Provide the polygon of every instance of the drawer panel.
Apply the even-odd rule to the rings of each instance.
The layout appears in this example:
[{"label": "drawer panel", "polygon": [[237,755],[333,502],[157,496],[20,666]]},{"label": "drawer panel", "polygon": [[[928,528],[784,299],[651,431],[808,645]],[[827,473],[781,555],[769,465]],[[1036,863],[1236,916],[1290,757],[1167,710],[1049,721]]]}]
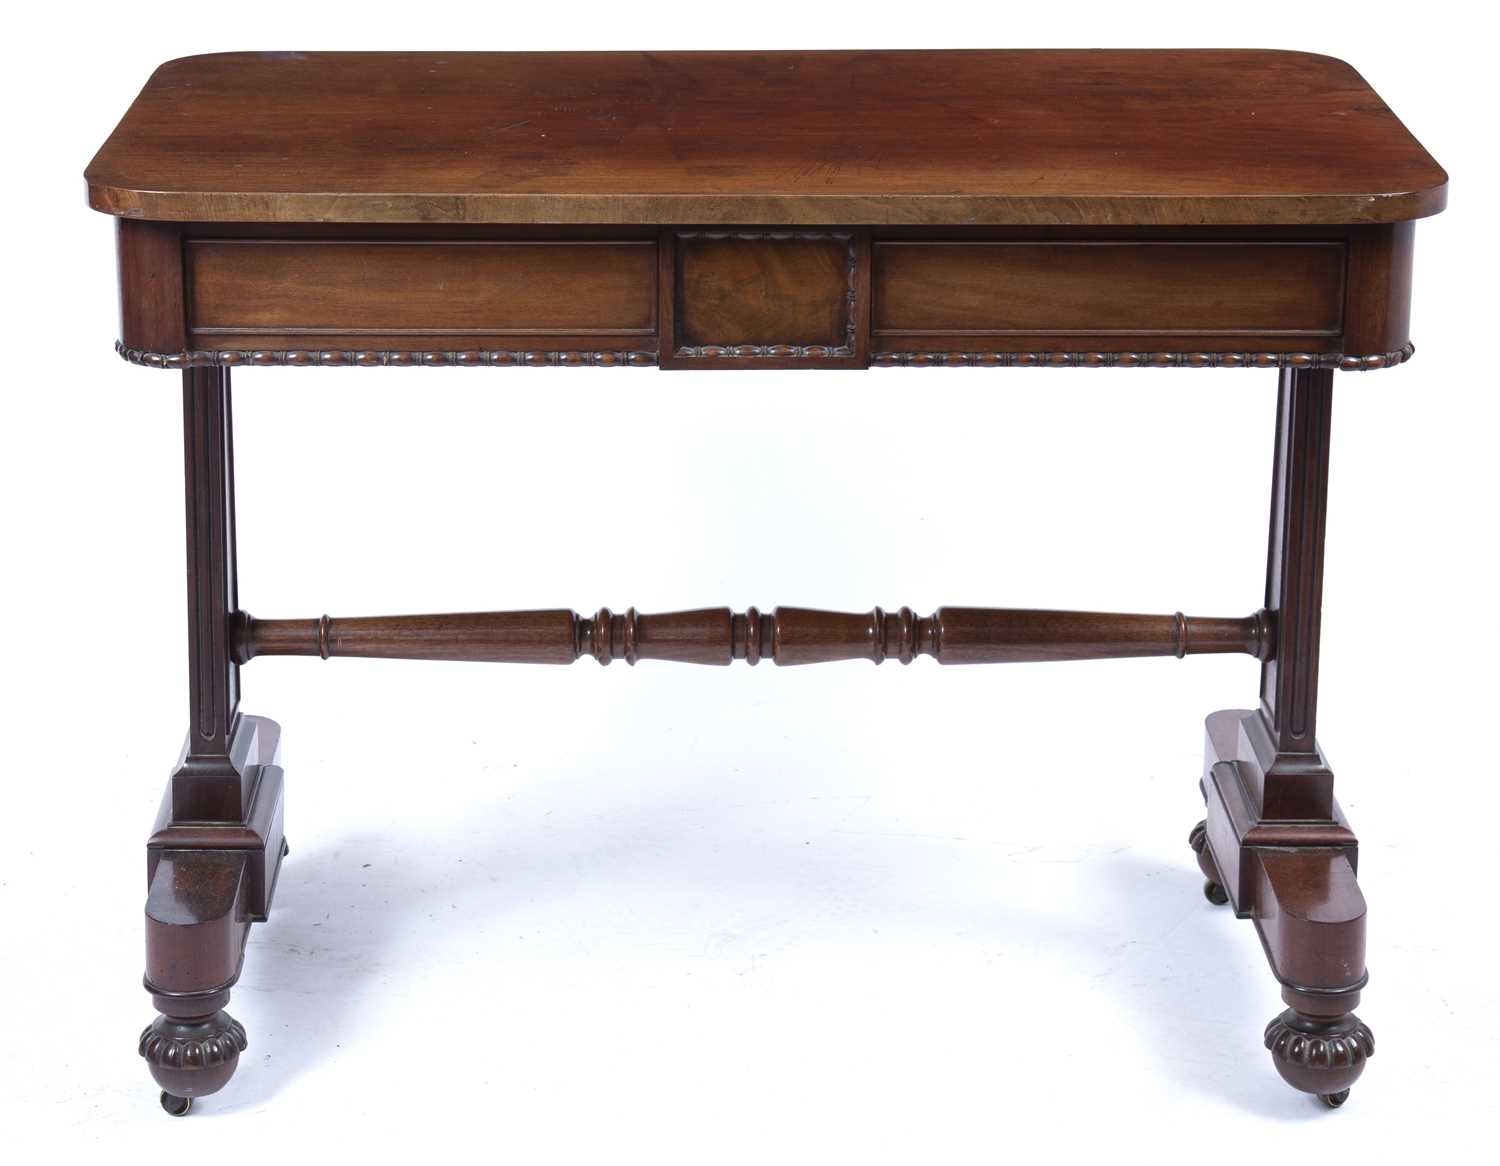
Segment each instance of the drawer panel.
[{"label": "drawer panel", "polygon": [[473,348],[505,347],[484,338],[527,337],[654,336],[656,328],[656,245],[654,241],[575,241],[495,242],[240,240],[200,239],[187,243],[189,327],[199,345],[234,349],[239,337],[305,337],[310,348],[322,337],[371,337],[370,349],[383,337],[432,335],[450,343],[466,339]]},{"label": "drawer panel", "polygon": [[877,242],[874,247],[873,322],[875,336],[1030,337],[1182,336],[1335,337],[1341,333],[1345,255],[1343,243],[943,242]]}]

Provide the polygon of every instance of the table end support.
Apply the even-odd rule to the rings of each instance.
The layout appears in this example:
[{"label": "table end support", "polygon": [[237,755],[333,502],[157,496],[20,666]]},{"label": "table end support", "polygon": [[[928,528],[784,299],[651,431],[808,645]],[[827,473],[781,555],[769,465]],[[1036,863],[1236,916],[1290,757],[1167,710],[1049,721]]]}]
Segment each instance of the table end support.
[{"label": "table end support", "polygon": [[1357,883],[1358,843],[1334,797],[1334,775],[1315,737],[1333,372],[1321,369],[1284,369],[1278,397],[1265,600],[1275,651],[1262,663],[1259,707],[1210,714],[1201,787],[1208,813],[1190,836],[1211,902],[1227,904],[1254,923],[1287,1008],[1267,1025],[1263,1039],[1279,1075],[1294,1088],[1318,1096],[1330,1109],[1341,1106],[1374,1050],[1373,1034],[1354,1012],[1365,982],[1365,901]]},{"label": "table end support", "polygon": [[1208,817],[1195,828],[1190,839],[1206,878],[1218,894],[1210,900],[1229,904],[1238,916],[1253,921],[1287,1008],[1265,1030],[1264,1041],[1279,1074],[1294,1088],[1316,1095],[1331,1108],[1341,1106],[1375,1048],[1372,1032],[1354,1012],[1367,979],[1365,963],[1366,903],[1357,882],[1358,841],[1336,803],[1327,819],[1290,821],[1267,818],[1256,811],[1252,795],[1256,762],[1254,750],[1245,746],[1241,725],[1255,710],[1227,710],[1210,715],[1203,787]]},{"label": "table end support", "polygon": [[161,1104],[167,1112],[180,1117],[190,1109],[194,1098],[217,1092],[228,1083],[248,1042],[243,1026],[224,1011],[241,970],[250,926],[267,920],[282,860],[289,851],[283,835],[283,772],[279,762],[279,727],[263,717],[240,717],[232,766],[249,789],[249,806],[241,821],[192,821],[173,817],[173,786],[169,784],[147,849],[146,960],[145,985],[159,1014],[140,1036],[139,1051],[162,1091]]},{"label": "table end support", "polygon": [[161,1089],[161,1105],[170,1115],[185,1115],[195,1099],[221,1090],[229,1081],[248,1042],[244,1028],[224,1010],[241,969],[250,926],[267,918],[286,846],[283,833],[283,771],[279,762],[280,728],[274,721],[240,712],[239,667],[231,653],[237,607],[233,456],[228,369],[187,369],[183,374],[184,460],[187,572],[189,729],[147,844],[146,960],[145,985],[159,1014],[139,1038],[138,1050]]},{"label": "table end support", "polygon": [[146,909],[147,989],[159,1014],[140,1036],[139,1051],[161,1090],[161,1104],[167,1112],[177,1117],[187,1112],[195,1098],[217,1092],[229,1082],[248,1043],[244,1028],[223,1010],[239,972],[249,925],[247,898],[247,851],[169,850],[158,854],[151,877]]}]

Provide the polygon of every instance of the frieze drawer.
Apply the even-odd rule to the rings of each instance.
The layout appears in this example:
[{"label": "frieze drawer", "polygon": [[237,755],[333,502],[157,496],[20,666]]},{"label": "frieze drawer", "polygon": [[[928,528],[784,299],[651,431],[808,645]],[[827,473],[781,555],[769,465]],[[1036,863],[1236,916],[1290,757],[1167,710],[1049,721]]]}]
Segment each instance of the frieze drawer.
[{"label": "frieze drawer", "polygon": [[655,349],[657,260],[655,240],[579,241],[575,240],[473,241],[196,239],[186,242],[188,328],[194,347],[210,349],[497,350],[520,347]]},{"label": "frieze drawer", "polygon": [[972,349],[1113,350],[1134,346],[1156,350],[1269,350],[1336,351],[1341,336],[1346,256],[1344,242],[938,242],[876,241],[874,251],[872,324],[875,348],[935,351]]}]

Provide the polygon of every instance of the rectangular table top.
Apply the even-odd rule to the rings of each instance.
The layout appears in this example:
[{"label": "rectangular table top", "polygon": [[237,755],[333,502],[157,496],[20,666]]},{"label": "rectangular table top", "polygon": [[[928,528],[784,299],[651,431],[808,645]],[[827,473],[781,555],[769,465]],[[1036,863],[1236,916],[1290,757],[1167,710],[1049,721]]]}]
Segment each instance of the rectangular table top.
[{"label": "rectangular table top", "polygon": [[969,50],[964,51],[408,53],[233,53],[183,58],[161,65],[87,169],[88,201],[97,210],[141,219],[190,222],[999,225],[1343,224],[1392,222],[1431,215],[1445,206],[1447,176],[1352,67],[1332,57],[1259,50]]}]

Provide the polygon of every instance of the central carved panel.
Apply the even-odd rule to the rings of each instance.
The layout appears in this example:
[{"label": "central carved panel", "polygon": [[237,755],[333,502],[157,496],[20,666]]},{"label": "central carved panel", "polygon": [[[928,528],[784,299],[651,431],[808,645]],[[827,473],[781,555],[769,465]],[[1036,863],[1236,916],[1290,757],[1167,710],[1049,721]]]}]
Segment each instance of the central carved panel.
[{"label": "central carved panel", "polygon": [[851,232],[686,232],[675,235],[672,353],[686,360],[766,358],[783,360],[851,358],[855,355],[857,296],[855,235]]}]

